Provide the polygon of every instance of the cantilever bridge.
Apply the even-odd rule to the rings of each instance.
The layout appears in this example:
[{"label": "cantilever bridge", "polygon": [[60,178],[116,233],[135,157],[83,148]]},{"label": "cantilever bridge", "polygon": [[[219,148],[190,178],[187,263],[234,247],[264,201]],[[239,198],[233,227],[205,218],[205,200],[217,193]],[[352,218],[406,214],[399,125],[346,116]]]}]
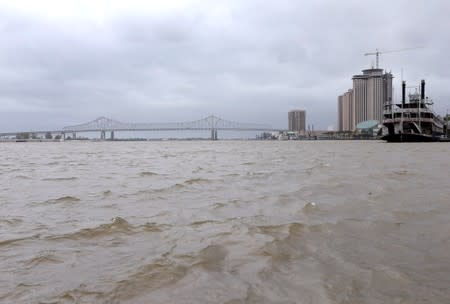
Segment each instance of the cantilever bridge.
[{"label": "cantilever bridge", "polygon": [[[61,130],[51,131],[30,131],[30,133],[39,134],[43,134],[48,132],[65,136],[67,134],[72,134],[72,138],[76,138],[76,133],[87,132],[100,132],[100,139],[106,139],[107,132],[111,133],[109,138],[114,139],[114,131],[171,131],[194,130],[207,130],[211,132],[211,139],[217,140],[217,130],[242,131],[275,131],[270,125],[266,124],[244,123],[225,120],[212,115],[196,121],[169,123],[130,123],[122,122],[104,117],[100,117],[92,121],[86,123],[65,127]],[[10,132],[8,133],[0,133],[0,136],[12,136],[21,132]]]}]

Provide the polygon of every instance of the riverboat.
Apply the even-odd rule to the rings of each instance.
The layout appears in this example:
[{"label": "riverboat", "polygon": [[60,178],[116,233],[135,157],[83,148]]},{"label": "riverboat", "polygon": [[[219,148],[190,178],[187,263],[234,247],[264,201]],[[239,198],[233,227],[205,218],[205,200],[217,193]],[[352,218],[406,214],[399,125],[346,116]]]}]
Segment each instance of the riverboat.
[{"label": "riverboat", "polygon": [[450,141],[447,136],[447,124],[441,116],[435,114],[432,109],[433,101],[425,96],[425,82],[423,79],[421,82],[420,95],[417,91],[409,95],[409,102],[406,102],[405,94],[406,86],[405,80],[402,83],[402,104],[395,104],[389,103],[385,105],[383,124],[387,128],[387,133],[381,139],[391,142],[427,142]]}]

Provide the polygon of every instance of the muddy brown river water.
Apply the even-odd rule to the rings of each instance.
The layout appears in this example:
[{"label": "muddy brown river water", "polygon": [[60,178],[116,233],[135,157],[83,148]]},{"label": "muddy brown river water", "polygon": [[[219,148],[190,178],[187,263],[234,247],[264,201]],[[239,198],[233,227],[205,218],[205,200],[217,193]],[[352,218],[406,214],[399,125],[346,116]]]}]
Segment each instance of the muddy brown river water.
[{"label": "muddy brown river water", "polygon": [[164,142],[73,142],[51,143],[0,143],[0,303],[398,303],[450,303],[450,144],[391,144],[375,141],[168,141]]}]

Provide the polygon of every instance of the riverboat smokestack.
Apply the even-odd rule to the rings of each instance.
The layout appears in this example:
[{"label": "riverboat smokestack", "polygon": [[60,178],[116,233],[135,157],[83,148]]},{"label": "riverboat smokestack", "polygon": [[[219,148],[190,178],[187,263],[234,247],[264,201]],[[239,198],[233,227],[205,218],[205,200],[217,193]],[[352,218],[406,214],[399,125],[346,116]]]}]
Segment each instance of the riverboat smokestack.
[{"label": "riverboat smokestack", "polygon": [[421,80],[421,99],[422,101],[425,100],[425,80]]},{"label": "riverboat smokestack", "polygon": [[402,108],[406,107],[405,106],[405,100],[406,86],[406,82],[404,81],[402,81]]}]

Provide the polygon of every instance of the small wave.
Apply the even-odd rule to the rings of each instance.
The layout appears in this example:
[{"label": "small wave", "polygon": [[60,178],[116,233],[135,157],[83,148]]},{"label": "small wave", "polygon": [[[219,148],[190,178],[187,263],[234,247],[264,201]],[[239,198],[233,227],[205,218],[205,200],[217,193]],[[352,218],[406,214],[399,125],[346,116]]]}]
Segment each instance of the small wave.
[{"label": "small wave", "polygon": [[255,172],[247,172],[247,176],[256,177],[267,176],[268,174],[268,172],[262,171],[259,171]]},{"label": "small wave", "polygon": [[305,173],[309,175],[312,175],[315,170],[317,170],[330,167],[332,166],[328,163],[322,162],[313,162],[316,163],[311,166],[312,167],[305,168]]},{"label": "small wave", "polygon": [[[16,284],[13,288],[12,286],[12,282],[9,289],[10,290],[5,293],[0,294],[0,302],[3,303],[20,303],[18,302],[26,303],[23,301],[18,300],[24,295],[24,294],[43,286],[42,284],[37,283],[31,284],[33,283],[22,283]],[[60,303],[58,302],[49,302],[52,303]],[[30,301],[26,302],[30,304]]]},{"label": "small wave", "polygon": [[405,220],[419,219],[430,218],[439,215],[440,211],[437,209],[430,209],[426,210],[403,210],[393,211],[393,214],[396,218],[407,221]]},{"label": "small wave", "polygon": [[129,223],[121,217],[115,217],[111,223],[103,224],[93,228],[85,228],[75,232],[58,236],[51,237],[50,239],[71,239],[75,240],[82,239],[91,239],[99,237],[103,237],[108,235],[119,234],[131,235],[132,234],[142,232],[159,232],[166,227],[163,225],[159,225],[155,223],[147,223],[141,226],[134,226]]},{"label": "small wave", "polygon": [[212,271],[216,272],[222,270],[224,261],[227,257],[228,253],[224,246],[218,245],[210,245],[205,248],[201,250],[196,258],[199,261],[194,264],[194,266],[199,266],[203,268],[208,271]]},{"label": "small wave", "polygon": [[58,165],[60,163],[57,161],[54,161],[47,163],[46,166]]},{"label": "small wave", "polygon": [[15,178],[20,179],[31,179],[31,177],[23,175],[18,175],[16,176],[15,177]]},{"label": "small wave", "polygon": [[184,183],[189,185],[201,183],[206,183],[211,182],[211,180],[202,178],[191,178],[193,179],[189,179],[184,182]]},{"label": "small wave", "polygon": [[162,225],[152,222],[150,222],[143,225],[142,224],[142,229],[147,232],[160,232],[167,228],[169,226],[163,225]]},{"label": "small wave", "polygon": [[146,195],[150,195],[155,192],[158,192],[158,190],[152,189],[148,189],[144,190],[140,190],[134,193],[127,193],[119,195],[119,197],[124,198],[132,196],[132,197],[137,196]]},{"label": "small wave", "polygon": [[196,169],[191,172],[196,173],[198,173],[202,171],[203,171],[205,170],[201,167],[197,167]]},{"label": "small wave", "polygon": [[26,238],[18,238],[14,239],[3,240],[0,240],[0,246],[5,246],[16,243],[17,242],[18,242],[28,239]]},{"label": "small wave", "polygon": [[403,176],[404,175],[412,175],[412,173],[411,173],[407,170],[399,170],[397,171],[393,171],[392,174],[397,175]]},{"label": "small wave", "polygon": [[6,246],[11,245],[24,241],[28,240],[35,239],[39,238],[40,236],[41,235],[38,234],[34,235],[26,237],[12,239],[4,240],[0,240],[0,247],[2,246]]},{"label": "small wave", "polygon": [[73,181],[79,179],[76,177],[56,177],[54,178],[45,178],[41,180],[43,181]]},{"label": "small wave", "polygon": [[[101,291],[89,290],[85,284],[80,284],[80,287],[72,290],[65,291],[57,297],[52,298],[49,302],[44,303],[99,303],[99,299],[105,299],[105,293]],[[105,303],[102,300],[100,303]]]},{"label": "small wave", "polygon": [[140,172],[139,176],[142,177],[146,177],[159,175],[159,174],[154,172],[148,171],[142,171],[144,172]]},{"label": "small wave", "polygon": [[207,224],[213,224],[220,223],[219,221],[209,220],[205,220],[201,221],[196,221],[190,224],[190,226],[199,226]]},{"label": "small wave", "polygon": [[217,209],[225,207],[228,205],[235,205],[240,203],[240,200],[235,199],[231,199],[233,200],[230,200],[226,202],[224,202],[216,203],[211,206],[213,209]]},{"label": "small wave", "polygon": [[110,204],[103,205],[100,207],[107,209],[114,209],[118,208],[118,204],[114,203]]},{"label": "small wave", "polygon": [[161,258],[149,264],[139,267],[135,272],[131,274],[125,279],[117,282],[113,289],[108,294],[112,297],[109,302],[114,303],[120,303],[124,301],[129,301],[134,298],[150,291],[173,285],[185,277],[188,271],[188,267],[179,264],[166,258]]},{"label": "small wave", "polygon": [[[20,171],[24,171],[18,168],[13,168],[9,170],[2,170],[2,173],[11,173]],[[29,169],[29,171],[34,171],[34,169]]]},{"label": "small wave", "polygon": [[225,203],[216,203],[213,205],[212,206],[213,209],[217,209],[225,207],[227,204]]},{"label": "small wave", "polygon": [[[223,303],[224,304],[233,304],[252,303],[270,303],[274,301],[258,294],[258,292],[260,288],[256,289],[249,284],[246,289],[246,291],[244,295],[240,298],[234,298],[230,300]],[[294,302],[285,302],[288,303],[296,303]]]},{"label": "small wave", "polygon": [[102,224],[94,228],[85,228],[78,231],[74,233],[64,235],[60,237],[55,238],[61,238],[76,239],[85,238],[89,239],[103,236],[108,235],[114,233],[121,233],[128,234],[133,232],[133,227],[124,219],[120,217],[115,217],[111,223],[106,224]]},{"label": "small wave", "polygon": [[164,158],[177,157],[177,155],[173,154],[165,154],[161,156]]},{"label": "small wave", "polygon": [[34,267],[40,264],[49,263],[63,263],[63,260],[62,260],[58,258],[54,255],[50,254],[41,254],[39,255],[34,257],[26,261],[24,261],[24,264],[28,267]]},{"label": "small wave", "polygon": [[290,236],[299,235],[304,232],[305,228],[304,224],[294,222],[294,223],[275,225],[269,225],[257,226],[249,229],[250,232],[255,232],[268,235],[273,237],[276,238],[285,238]]},{"label": "small wave", "polygon": [[[175,260],[169,258],[164,255],[160,258],[138,268],[124,279],[117,282],[113,289],[107,293],[111,297],[108,302],[115,303],[120,303],[126,301],[133,302],[133,298],[143,295],[155,290],[174,285],[181,280],[184,279],[191,269],[201,267],[204,271],[215,272],[219,272],[223,269],[225,260],[228,254],[227,250],[223,246],[217,245],[208,245],[197,253],[190,255],[177,256]],[[182,260],[182,263],[177,260]]]},{"label": "small wave", "polygon": [[158,193],[176,190],[180,190],[186,187],[185,185],[177,183],[177,184],[164,188],[156,189],[151,191],[151,192]]},{"label": "small wave", "polygon": [[45,204],[55,204],[68,203],[72,203],[79,202],[80,200],[79,198],[72,196],[63,196],[65,197],[60,197],[56,199],[51,199],[44,202],[42,203]]},{"label": "small wave", "polygon": [[136,192],[132,193],[128,193],[122,194],[119,195],[120,198],[124,198],[140,196],[150,197],[164,200],[163,196],[157,196],[167,192],[170,193],[170,192],[180,190],[186,187],[185,185],[181,184],[175,184],[170,186],[161,188],[153,189],[140,190]]},{"label": "small wave", "polygon": [[283,162],[287,159],[283,158],[279,158],[277,159],[273,159],[272,162],[276,163]]},{"label": "small wave", "polygon": [[185,188],[186,187],[182,184],[177,183],[177,184],[174,185],[167,188],[161,190],[177,190]]},{"label": "small wave", "polygon": [[402,170],[398,171],[395,171],[392,173],[400,175],[404,175],[408,174],[408,171],[406,170]]},{"label": "small wave", "polygon": [[227,174],[224,176],[231,177],[237,177],[241,175],[237,173],[229,173],[231,174]]},{"label": "small wave", "polygon": [[23,221],[24,220],[13,218],[11,219],[0,219],[0,225],[16,226],[22,223]]},{"label": "small wave", "polygon": [[305,225],[301,223],[293,223],[289,224],[289,230],[288,228],[289,234],[289,236],[302,236],[305,231]]},{"label": "small wave", "polygon": [[298,223],[292,223],[288,224],[271,226],[266,226],[258,227],[262,233],[268,234],[274,238],[274,240],[267,243],[255,253],[258,255],[269,257],[276,261],[283,263],[288,260],[295,258],[300,258],[304,256],[307,250],[304,246],[303,242],[300,241],[305,231],[305,225]]},{"label": "small wave", "polygon": [[308,203],[304,205],[303,210],[305,212],[311,212],[315,210],[317,210],[317,204],[314,202],[308,202]]},{"label": "small wave", "polygon": [[393,170],[395,171],[388,172],[384,175],[387,177],[393,179],[401,179],[408,178],[415,175],[413,172],[406,170]]},{"label": "small wave", "polygon": [[282,224],[278,225],[266,225],[256,226],[257,229],[262,233],[271,235],[275,232],[277,233],[281,231],[286,230],[286,225]]}]

